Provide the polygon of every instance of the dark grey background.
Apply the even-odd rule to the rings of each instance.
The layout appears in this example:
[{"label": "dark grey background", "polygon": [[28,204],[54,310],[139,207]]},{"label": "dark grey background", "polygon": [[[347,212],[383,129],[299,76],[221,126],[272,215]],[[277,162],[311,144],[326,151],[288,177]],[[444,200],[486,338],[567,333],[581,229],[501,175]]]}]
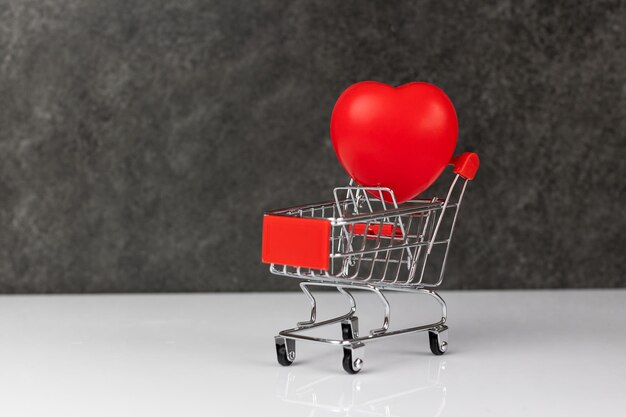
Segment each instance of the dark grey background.
[{"label": "dark grey background", "polygon": [[433,82],[445,90],[457,107],[460,123],[459,149],[472,146],[482,157],[482,167],[465,200],[451,254],[445,288],[625,287],[625,187],[626,51],[624,2],[442,1],[390,2],[336,1],[257,1],[0,0],[0,292],[210,291],[295,289],[295,281],[271,276],[260,262],[261,217],[264,210],[330,198],[332,187],[347,182],[328,140],[329,117],[335,100],[344,88],[359,80],[376,80],[396,85],[416,80]]}]

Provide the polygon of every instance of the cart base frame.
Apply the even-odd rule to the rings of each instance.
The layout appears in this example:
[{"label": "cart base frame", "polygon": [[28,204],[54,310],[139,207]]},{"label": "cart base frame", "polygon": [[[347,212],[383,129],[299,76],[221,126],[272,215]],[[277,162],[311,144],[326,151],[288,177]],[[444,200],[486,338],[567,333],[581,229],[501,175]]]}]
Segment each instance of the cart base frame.
[{"label": "cart base frame", "polygon": [[[448,345],[447,309],[445,301],[434,291],[426,288],[410,288],[386,287],[385,291],[405,292],[430,295],[440,304],[442,313],[441,319],[433,323],[389,331],[391,305],[379,287],[362,283],[356,284],[330,283],[305,281],[300,283],[300,287],[311,303],[311,312],[309,320],[297,323],[295,328],[282,330],[275,338],[275,342],[278,362],[282,365],[287,366],[292,364],[296,358],[295,343],[298,340],[328,344],[342,347],[344,354],[342,364],[345,371],[353,375],[362,369],[364,358],[364,347],[366,342],[399,335],[419,332],[428,331],[431,351],[436,355],[441,355],[447,351]],[[350,292],[354,290],[362,290],[374,293],[383,304],[385,311],[383,325],[379,328],[371,330],[368,335],[360,336],[359,333],[356,301]],[[317,302],[309,287],[334,287],[349,300],[350,310],[345,314],[317,322]],[[325,338],[301,334],[299,333],[316,328],[341,323],[342,339]]]}]

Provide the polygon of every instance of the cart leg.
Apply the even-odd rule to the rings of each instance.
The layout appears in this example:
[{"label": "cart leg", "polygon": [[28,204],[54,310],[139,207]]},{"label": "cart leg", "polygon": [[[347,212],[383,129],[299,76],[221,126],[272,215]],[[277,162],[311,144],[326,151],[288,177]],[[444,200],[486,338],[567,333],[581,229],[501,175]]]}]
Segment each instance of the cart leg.
[{"label": "cart leg", "polygon": [[447,307],[445,302],[437,292],[430,290],[426,289],[422,289],[417,291],[419,293],[426,294],[432,296],[438,302],[440,306],[442,311],[441,324],[445,324],[445,323],[447,319]]},{"label": "cart leg", "polygon": [[[316,300],[308,286],[328,286],[323,284],[310,282],[302,282],[300,285],[301,289],[310,301],[311,307],[310,319],[307,321],[297,322],[297,328],[312,327],[316,322],[317,317],[316,314]],[[353,296],[348,291],[341,287],[336,287],[339,292],[343,295],[346,296],[350,304],[350,310],[347,314],[319,323],[320,324],[336,322],[345,317],[350,317],[356,312],[356,302]]]},{"label": "cart leg", "polygon": [[448,326],[442,325],[429,331],[429,340],[431,352],[436,355],[443,355],[447,351],[448,347]]},{"label": "cart leg", "polygon": [[381,335],[385,333],[388,330],[390,322],[390,305],[388,301],[382,292],[378,288],[374,288],[370,290],[375,293],[379,298],[383,304],[385,309],[383,325],[381,328],[371,330],[370,333],[372,336]]},{"label": "cart leg", "polygon": [[343,348],[343,356],[342,365],[345,371],[350,374],[356,374],[362,369],[364,356],[364,343],[355,343]]},{"label": "cart leg", "polygon": [[278,363],[284,366],[288,366],[292,364],[295,359],[295,340],[287,338],[280,336],[275,336],[275,343]]},{"label": "cart leg", "polygon": [[298,327],[301,327],[309,325],[314,324],[316,320],[316,300],[309,289],[306,282],[302,282],[300,285],[301,290],[305,293],[311,304],[310,320],[296,323]]}]

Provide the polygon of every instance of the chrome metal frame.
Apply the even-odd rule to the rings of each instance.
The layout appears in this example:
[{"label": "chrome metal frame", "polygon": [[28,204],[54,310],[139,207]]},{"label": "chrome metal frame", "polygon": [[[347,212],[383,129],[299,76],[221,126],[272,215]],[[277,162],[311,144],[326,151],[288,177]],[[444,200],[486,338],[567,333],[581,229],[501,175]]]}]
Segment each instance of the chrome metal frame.
[{"label": "chrome metal frame", "polygon": [[[391,305],[379,288],[369,285],[346,285],[331,283],[324,283],[307,281],[299,285],[311,302],[311,320],[297,323],[295,328],[280,331],[277,337],[290,338],[311,341],[346,347],[351,347],[356,344],[385,337],[428,330],[442,331],[447,319],[447,307],[445,301],[434,291],[427,289],[416,289],[394,288],[393,291],[417,293],[430,295],[436,299],[442,308],[442,316],[439,321],[425,325],[389,331]],[[376,294],[383,304],[385,310],[383,324],[380,328],[370,330],[369,335],[356,337],[348,340],[323,338],[297,334],[297,333],[315,328],[346,321],[353,317],[356,312],[356,300],[347,290],[363,290],[370,291]],[[316,301],[308,286],[333,287],[350,300],[350,311],[345,314],[316,323]]]},{"label": "chrome metal frame", "polygon": [[[457,174],[453,179],[445,198],[415,199],[399,205],[391,189],[380,187],[358,187],[351,182],[349,186],[334,188],[334,201],[277,210],[267,213],[273,215],[327,219],[331,225],[329,269],[323,270],[284,265],[270,264],[270,273],[305,280],[299,285],[311,304],[310,319],[298,323],[294,328],[283,330],[275,337],[276,345],[285,347],[289,364],[295,359],[295,340],[310,341],[344,347],[344,354],[351,354],[353,373],[361,370],[364,343],[382,338],[428,330],[437,342],[432,353],[441,354],[447,350],[446,302],[432,289],[441,285],[454,228],[468,180]],[[391,306],[382,291],[404,292],[430,295],[439,303],[442,311],[441,319],[433,323],[395,330],[389,330]],[[384,306],[383,325],[362,336],[358,336],[357,304],[351,292],[356,290],[368,291],[375,294]],[[310,287],[334,287],[349,301],[349,312],[317,323],[317,303]],[[349,330],[342,339],[316,337],[302,333],[308,330],[337,323]],[[433,249],[442,248],[442,259],[437,272],[426,274]]]}]

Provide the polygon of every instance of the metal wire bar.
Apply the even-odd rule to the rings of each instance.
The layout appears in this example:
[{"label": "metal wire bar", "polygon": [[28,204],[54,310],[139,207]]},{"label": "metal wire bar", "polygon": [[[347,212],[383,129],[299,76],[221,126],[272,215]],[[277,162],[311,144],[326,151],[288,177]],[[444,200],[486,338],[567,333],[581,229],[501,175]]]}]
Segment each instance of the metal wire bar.
[{"label": "metal wire bar", "polygon": [[[316,323],[299,324],[294,328],[281,331],[279,335],[284,337],[317,342],[348,347],[358,343],[409,333],[436,329],[445,324],[447,320],[447,309],[445,301],[434,291],[426,289],[416,289],[388,288],[392,291],[407,292],[432,296],[440,305],[442,314],[440,319],[436,322],[424,325],[389,331],[391,305],[383,294],[380,288],[370,285],[363,285],[357,286],[318,282],[306,282],[307,286],[335,287],[341,292],[348,295],[351,301],[351,310],[346,314]],[[351,317],[355,314],[357,307],[354,298],[349,291],[359,289],[374,292],[384,304],[385,308],[383,327],[371,330],[367,336],[356,337],[349,340],[324,338],[307,335],[297,334],[300,332],[307,330],[341,322]],[[307,288],[306,293],[311,293]]]}]

